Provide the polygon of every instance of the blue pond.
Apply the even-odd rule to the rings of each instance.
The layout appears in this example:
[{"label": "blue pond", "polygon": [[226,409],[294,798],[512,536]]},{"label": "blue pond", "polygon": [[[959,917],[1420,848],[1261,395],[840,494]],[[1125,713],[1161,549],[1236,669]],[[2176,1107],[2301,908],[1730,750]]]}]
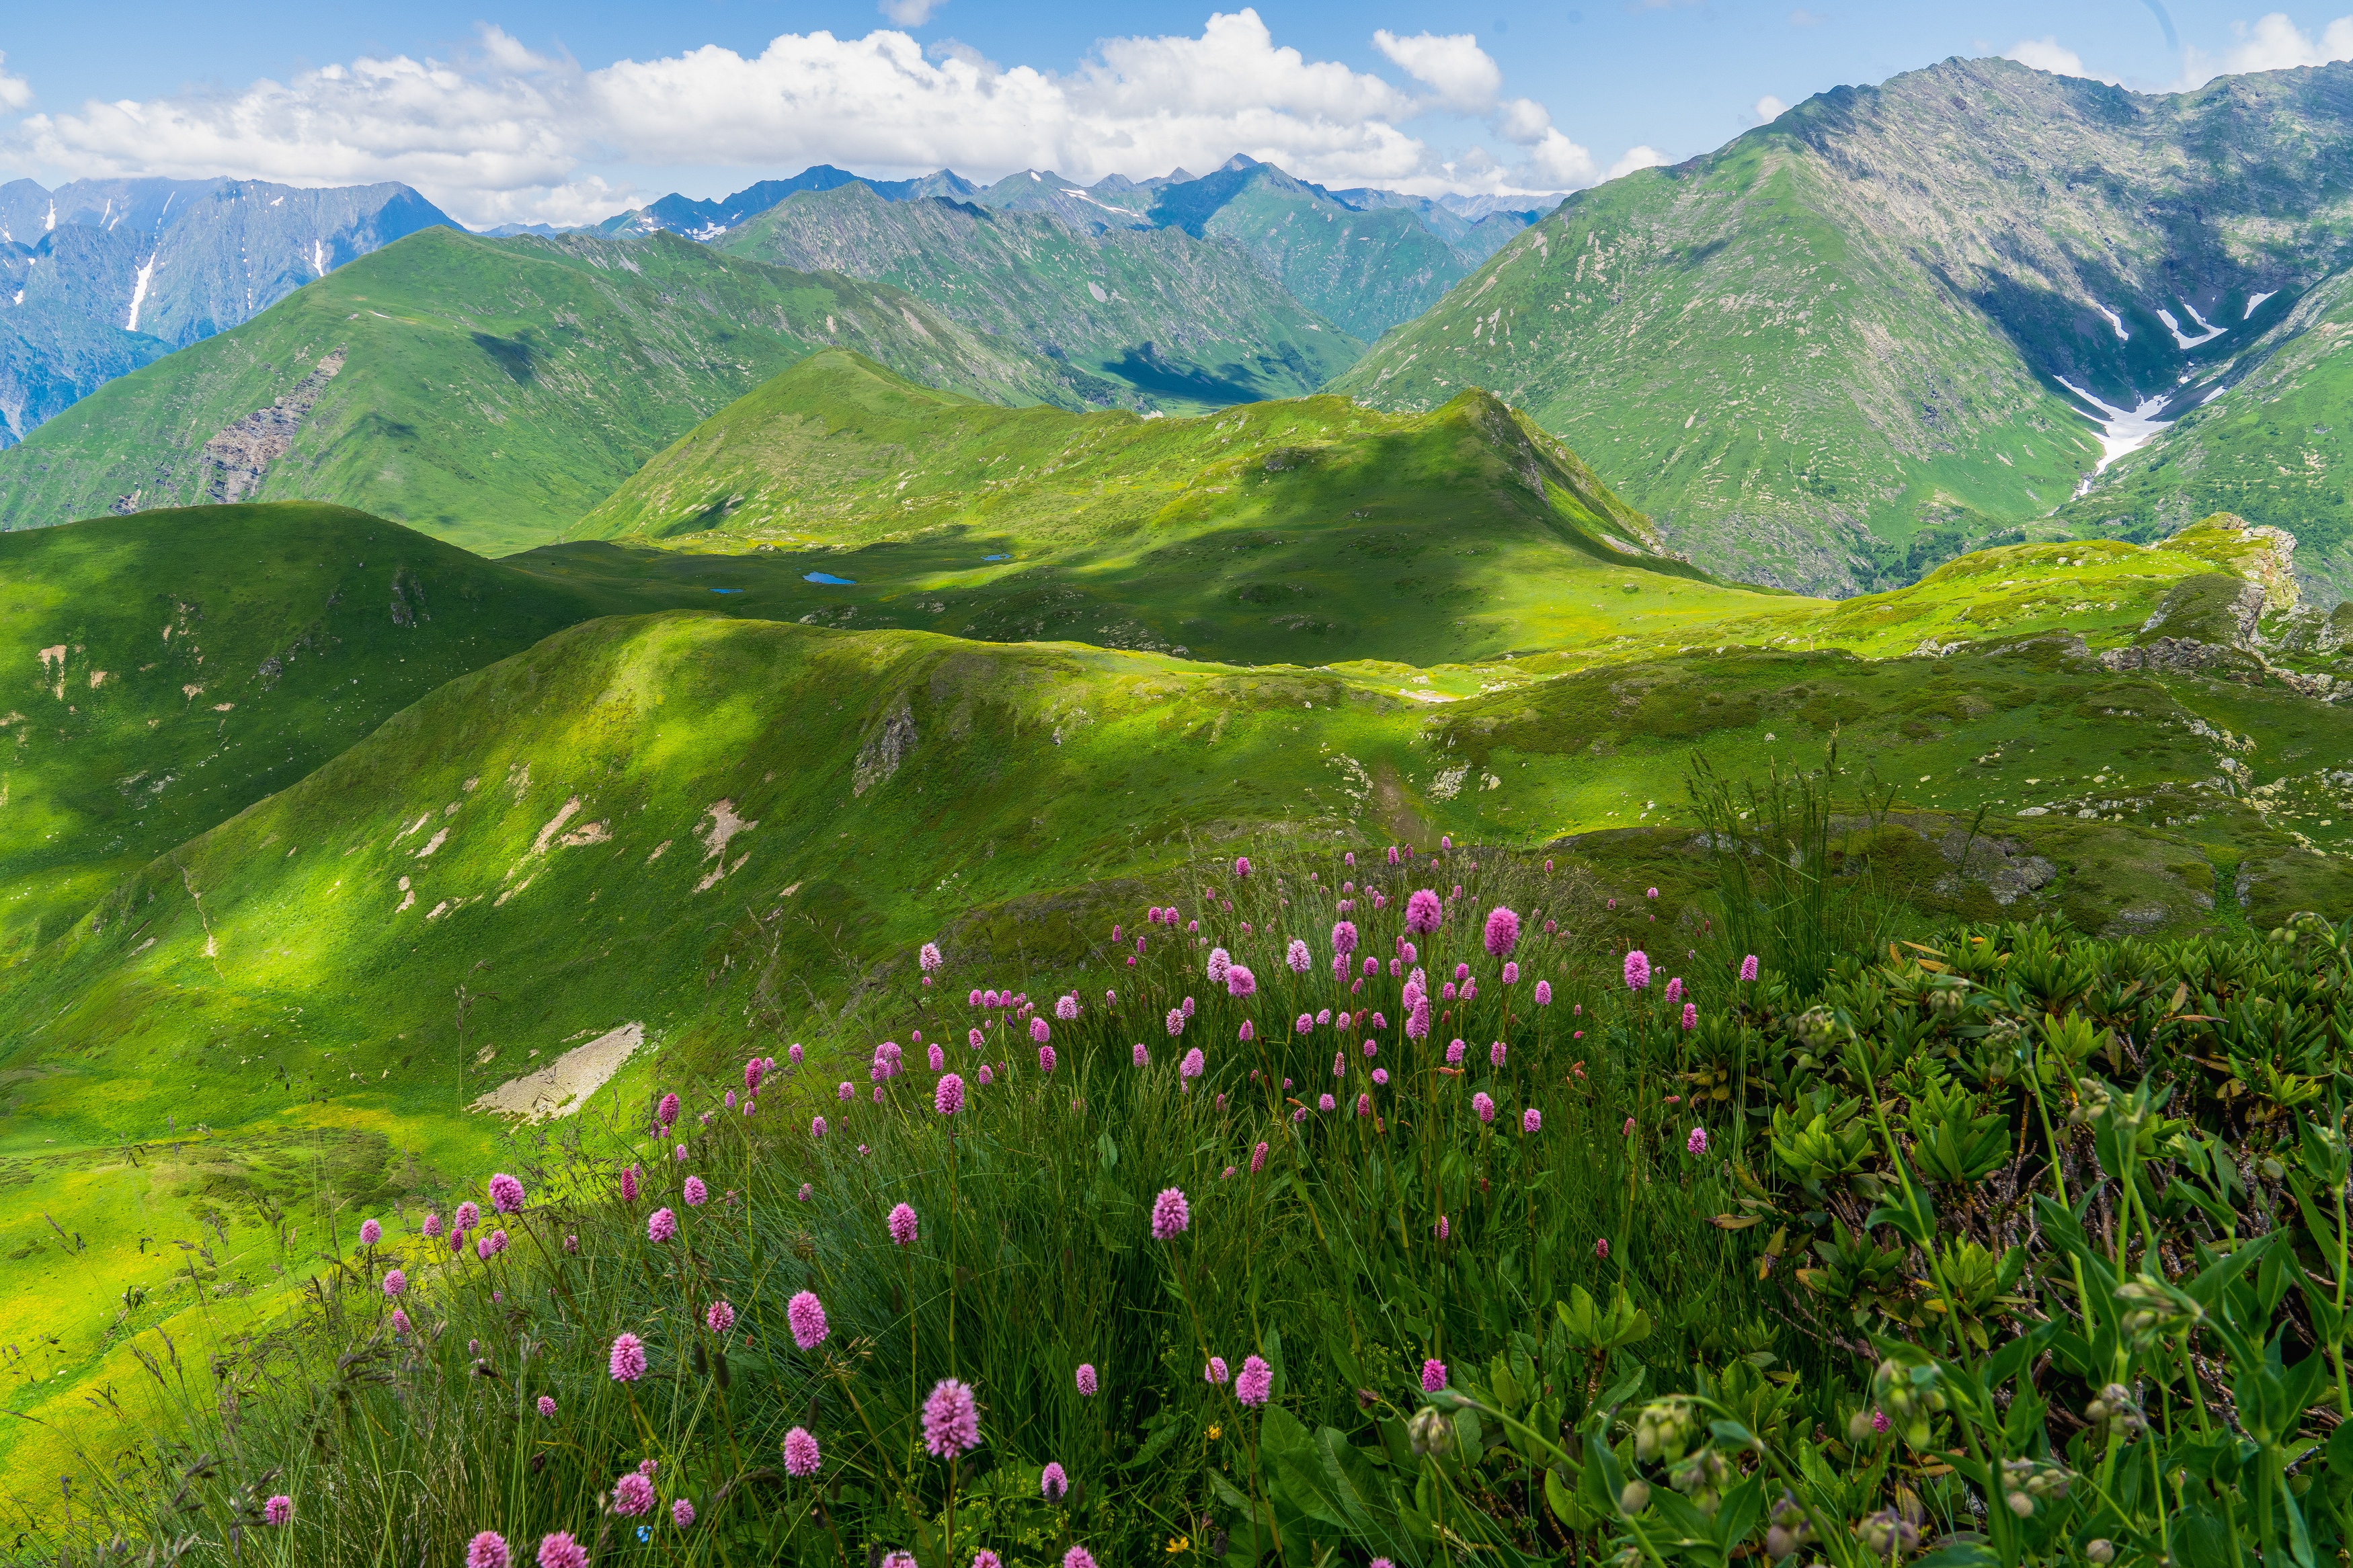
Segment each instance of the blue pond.
[{"label": "blue pond", "polygon": [[821,572],[814,572],[805,574],[804,581],[828,585],[855,585],[855,580],[845,578]]},{"label": "blue pond", "polygon": [[728,588],[715,587],[709,590],[716,594],[739,594],[746,591],[740,588]]},{"label": "blue pond", "polygon": [[1010,553],[984,556],[984,562],[993,562],[1008,560],[1011,558]]}]

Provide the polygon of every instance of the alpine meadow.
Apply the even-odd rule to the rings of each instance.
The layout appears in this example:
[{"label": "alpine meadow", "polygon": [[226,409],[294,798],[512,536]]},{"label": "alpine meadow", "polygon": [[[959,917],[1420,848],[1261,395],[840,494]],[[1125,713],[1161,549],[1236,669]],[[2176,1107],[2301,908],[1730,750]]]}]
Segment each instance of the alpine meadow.
[{"label": "alpine meadow", "polygon": [[[375,153],[320,164],[65,160],[107,104],[26,113],[0,140],[33,177],[0,187],[0,1562],[59,1568],[750,1568],[2310,1567],[2353,1559],[2353,62],[2236,71],[2175,92],[1964,58],[1759,110],[1722,147],[1603,174],[1471,38],[1381,33],[1398,103],[1586,159],[1575,179],[1464,157],[1384,186],[1271,141],[1178,167],[1013,168],[976,121],[966,174],[881,154],[641,188],[585,174],[565,198],[386,179]],[[477,58],[308,68],[235,102],[255,126],[319,93],[427,94],[491,68],[554,129],[659,65],[544,59],[485,21]],[[893,70],[1101,110],[1198,40],[1111,40],[1071,78],[878,29]],[[1331,106],[1350,69],[1282,50]],[[187,124],[121,100],[160,150]]]}]

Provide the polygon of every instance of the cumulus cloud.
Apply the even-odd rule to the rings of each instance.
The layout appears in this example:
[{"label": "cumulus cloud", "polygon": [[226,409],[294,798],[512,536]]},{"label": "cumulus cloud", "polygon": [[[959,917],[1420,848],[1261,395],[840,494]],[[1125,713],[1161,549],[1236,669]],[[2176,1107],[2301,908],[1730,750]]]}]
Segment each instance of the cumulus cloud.
[{"label": "cumulus cloud", "polygon": [[2302,30],[2284,13],[2267,14],[2253,24],[2234,21],[2232,28],[2237,43],[2218,56],[2192,46],[2186,50],[2182,88],[2196,88],[2219,76],[2323,65],[2353,58],[2353,16],[2342,16],[2326,25],[2317,39]]},{"label": "cumulus cloud", "polygon": [[1787,111],[1788,105],[1776,96],[1768,94],[1758,99],[1753,106],[1752,112],[1757,122],[1760,124],[1769,123]]},{"label": "cumulus cloud", "polygon": [[[1424,92],[1276,44],[1256,11],[1212,15],[1198,36],[1107,37],[1069,73],[997,65],[971,49],[946,44],[928,52],[903,30],[879,29],[855,39],[820,32],[780,35],[753,56],[715,46],[594,68],[533,50],[493,26],[454,58],[364,58],[231,90],[109,102],[25,117],[10,140],[24,161],[66,176],[235,174],[311,184],[406,181],[467,223],[586,221],[643,198],[625,183],[630,166],[787,170],[821,160],[880,174],[923,174],[946,165],[983,180],[1027,168],[1051,168],[1079,181],[1215,166],[1238,151],[1330,185],[1379,184],[1416,192],[1557,193],[1603,177],[1591,153],[1554,128],[1541,103],[1501,98],[1502,71],[1471,35],[1375,35],[1376,47]],[[1447,157],[1399,126],[1434,110],[1482,118],[1524,154],[1509,168],[1480,147]],[[24,107],[30,91],[0,73],[0,106]],[[887,5],[935,7],[942,0],[881,0]]]},{"label": "cumulus cloud", "polygon": [[2061,45],[2052,35],[2040,39],[2021,39],[2003,53],[2004,58],[2036,69],[2057,75],[2104,81],[2113,85],[2120,85],[2119,79],[2088,70],[2078,53]]},{"label": "cumulus cloud", "polygon": [[879,0],[878,10],[888,19],[901,26],[919,26],[924,25],[945,0]]},{"label": "cumulus cloud", "polygon": [[1605,178],[1613,180],[1641,169],[1663,166],[1671,161],[1657,150],[1647,145],[1637,145],[1630,150],[1609,167]]},{"label": "cumulus cloud", "polygon": [[8,73],[5,68],[6,57],[5,52],[0,52],[0,111],[16,111],[28,107],[32,100],[32,92],[28,82],[25,78]]},{"label": "cumulus cloud", "polygon": [[1469,114],[1483,114],[1495,108],[1502,83],[1501,67],[1478,46],[1474,34],[1440,36],[1426,33],[1405,38],[1380,28],[1372,36],[1376,47],[1394,64],[1435,91],[1430,106]]}]

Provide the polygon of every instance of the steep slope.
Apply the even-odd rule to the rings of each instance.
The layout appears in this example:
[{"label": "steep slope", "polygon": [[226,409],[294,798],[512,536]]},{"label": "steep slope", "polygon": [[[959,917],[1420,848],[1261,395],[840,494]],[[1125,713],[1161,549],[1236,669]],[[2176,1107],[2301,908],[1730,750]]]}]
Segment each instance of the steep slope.
[{"label": "steep slope", "polygon": [[2222,79],[2191,94],[2149,98],[1999,61],[1951,61],[1883,84],[1822,94],[1714,154],[1580,193],[1335,384],[1388,407],[1429,407],[1467,383],[1493,387],[1594,458],[1677,544],[1716,571],[1842,593],[1919,570],[1999,520],[2037,516],[2063,503],[2097,457],[2086,416],[2061,381],[2128,408],[2232,356],[2339,264],[2353,111],[2353,66]]},{"label": "steep slope", "polygon": [[307,499],[354,506],[486,552],[521,548],[552,537],[694,423],[818,346],[849,342],[915,378],[994,399],[1082,401],[1110,389],[976,334],[892,289],[782,270],[662,235],[628,242],[582,236],[491,240],[432,227],[316,280],[246,326],[201,342],[111,384],[0,457],[0,527],[23,529],[103,512],[214,500]]},{"label": "steep slope", "polygon": [[242,322],[324,272],[421,228],[451,222],[437,207],[403,184],[310,189],[256,181],[138,179],[72,182],[52,192],[25,179],[0,185],[0,340],[11,342],[8,369],[0,370],[0,447],[9,446],[73,401],[169,348],[181,347]]},{"label": "steep slope", "polygon": [[797,268],[838,271],[903,288],[958,321],[1132,385],[1156,402],[1194,408],[1302,394],[1321,384],[1354,360],[1364,345],[1296,302],[1251,259],[1228,245],[1204,243],[1175,229],[1080,228],[1043,213],[997,211],[941,199],[886,202],[861,183],[795,195],[716,242],[722,251]]},{"label": "steep slope", "polygon": [[1390,194],[1369,192],[1359,207],[1269,165],[1239,157],[1210,175],[1160,188],[1149,211],[1149,219],[1203,237],[1228,240],[1259,259],[1295,299],[1366,342],[1423,313],[1489,252],[1451,244],[1442,230],[1451,228],[1468,238],[1470,226],[1434,204],[1376,201]]},{"label": "steep slope", "polygon": [[563,586],[470,555],[383,520],[333,506],[228,504],[0,534],[0,963],[22,956],[118,877],[304,776],[448,679],[511,655],[597,611]]},{"label": "steep slope", "polygon": [[2325,605],[2353,593],[2353,372],[2339,351],[2353,327],[2353,273],[2339,271],[2296,300],[2239,363],[2182,390],[2177,417],[2150,441],[2092,478],[2060,514],[2078,533],[2141,539],[2161,536],[2191,518],[2223,510],[2292,532],[2297,540],[2296,570],[2307,594]]},{"label": "steep slope", "polygon": [[[1377,658],[1427,664],[1608,637],[1645,584],[1641,612],[1680,622],[1778,602],[1717,584],[1646,546],[1647,526],[1570,453],[1485,395],[1469,395],[1424,417],[1387,416],[1328,396],[1259,405],[1186,420],[997,408],[913,386],[856,355],[828,352],[788,371],[688,434],[581,521],[574,537],[673,539],[699,550],[785,550],[786,597],[770,576],[756,597],[763,614],[799,614],[834,626],[912,626],[993,639],[1060,637],[1248,661]],[[552,550],[517,562],[534,570],[616,571],[596,553]]]}]

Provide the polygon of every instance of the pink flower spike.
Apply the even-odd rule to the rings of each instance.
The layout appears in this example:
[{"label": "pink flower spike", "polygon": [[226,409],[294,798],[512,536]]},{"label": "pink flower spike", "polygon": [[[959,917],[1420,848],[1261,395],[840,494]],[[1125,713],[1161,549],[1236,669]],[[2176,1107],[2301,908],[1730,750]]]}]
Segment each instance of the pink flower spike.
[{"label": "pink flower spike", "polygon": [[363,1246],[374,1247],[380,1241],[382,1233],[380,1224],[372,1217],[363,1221],[359,1230],[359,1238]]},{"label": "pink flower spike", "polygon": [[1228,1365],[1222,1357],[1211,1356],[1205,1368],[1205,1381],[1214,1386],[1221,1386],[1230,1380]]},{"label": "pink flower spike", "polygon": [[674,1092],[666,1092],[659,1102],[657,1110],[657,1119],[663,1127],[673,1125],[678,1119],[681,1108],[680,1097]]},{"label": "pink flower spike", "polygon": [[626,1331],[615,1338],[608,1355],[608,1371],[613,1381],[629,1383],[640,1380],[647,1370],[648,1359],[643,1342],[638,1336]]},{"label": "pink flower spike", "polygon": [[558,1409],[556,1401],[551,1396],[543,1394],[538,1397],[536,1405],[539,1415],[543,1418],[552,1418],[556,1415]]},{"label": "pink flower spike", "polygon": [[819,1299],[814,1292],[803,1289],[791,1298],[786,1310],[787,1323],[797,1346],[804,1352],[813,1350],[829,1336],[829,1326]]},{"label": "pink flower spike", "polygon": [[827,1135],[828,1126],[826,1119],[820,1115],[812,1118],[810,1131],[813,1138],[821,1139]]},{"label": "pink flower spike", "polygon": [[1621,1132],[1621,1136],[1632,1136],[1636,1125],[1634,1117],[1629,1116],[1625,1121]]},{"label": "pink flower spike", "polygon": [[290,1496],[280,1494],[269,1498],[264,1505],[264,1517],[267,1523],[272,1526],[283,1525],[290,1520],[292,1510],[292,1501]]},{"label": "pink flower spike", "polygon": [[690,1175],[683,1184],[683,1201],[691,1206],[701,1206],[708,1201],[708,1187],[701,1177]]},{"label": "pink flower spike", "polygon": [[1062,1568],[1097,1568],[1096,1561],[1083,1545],[1073,1545],[1065,1553],[1062,1560]]},{"label": "pink flower spike", "polygon": [[525,1194],[521,1181],[510,1174],[502,1173],[492,1175],[487,1186],[495,1211],[501,1214],[517,1213],[524,1206]]},{"label": "pink flower spike", "polygon": [[1039,1065],[1042,1072],[1050,1075],[1055,1069],[1057,1062],[1056,1053],[1050,1045],[1041,1045],[1038,1051]]},{"label": "pink flower spike", "polygon": [[480,1220],[480,1208],[470,1200],[459,1205],[454,1214],[454,1228],[459,1231],[470,1231]]},{"label": "pink flower spike", "polygon": [[1542,1118],[1540,1110],[1535,1108],[1528,1108],[1524,1110],[1522,1121],[1524,1133],[1532,1135],[1540,1132],[1542,1126]]},{"label": "pink flower spike", "polygon": [[396,1298],[404,1292],[406,1287],[406,1279],[403,1270],[396,1268],[387,1271],[383,1281],[384,1293],[389,1298]]},{"label": "pink flower spike", "polygon": [[1686,1003],[1683,1009],[1682,1019],[1682,1027],[1687,1031],[1695,1029],[1698,1019],[1695,1004]]},{"label": "pink flower spike", "polygon": [[1474,1094],[1472,1100],[1472,1107],[1481,1123],[1493,1123],[1497,1110],[1492,1098],[1482,1090]]},{"label": "pink flower spike", "polygon": [[1255,1145],[1250,1163],[1250,1168],[1252,1174],[1260,1173],[1263,1170],[1269,1152],[1269,1144],[1263,1141]]},{"label": "pink flower spike", "polygon": [[894,1244],[902,1247],[910,1246],[917,1239],[919,1221],[916,1212],[910,1205],[902,1202],[890,1212],[887,1222],[888,1230]]},{"label": "pink flower spike", "polygon": [[1247,1407],[1263,1406],[1271,1396],[1272,1377],[1271,1366],[1263,1358],[1254,1353],[1246,1358],[1234,1384],[1237,1401]]},{"label": "pink flower spike", "polygon": [[588,1568],[588,1552],[568,1531],[556,1531],[543,1537],[537,1554],[539,1568]]},{"label": "pink flower spike", "polygon": [[1148,1050],[1142,1043],[1138,1042],[1132,1047],[1132,1060],[1134,1066],[1140,1068],[1149,1066],[1150,1058]]},{"label": "pink flower spike", "polygon": [[1436,1394],[1447,1386],[1448,1370],[1444,1363],[1435,1359],[1425,1359],[1420,1371],[1420,1387],[1425,1394]]},{"label": "pink flower spike", "polygon": [[935,1085],[934,1097],[934,1109],[936,1113],[944,1117],[953,1117],[962,1110],[965,1101],[965,1084],[960,1075],[951,1073],[944,1076]]},{"label": "pink flower spike", "polygon": [[806,1479],[818,1473],[822,1464],[821,1449],[818,1440],[804,1427],[796,1426],[787,1433],[783,1442],[783,1456],[787,1474],[797,1479]]},{"label": "pink flower spike", "polygon": [[695,1510],[688,1500],[681,1498],[673,1500],[670,1510],[673,1523],[676,1528],[682,1530],[691,1527],[695,1517]]},{"label": "pink flower spike", "polygon": [[723,1334],[729,1331],[736,1319],[736,1311],[726,1300],[722,1299],[712,1303],[706,1311],[705,1318],[706,1325],[711,1331],[716,1334]]},{"label": "pink flower spike", "polygon": [[1058,1462],[1050,1461],[1043,1468],[1040,1479],[1040,1496],[1050,1503],[1060,1502],[1067,1494],[1069,1486],[1067,1475],[1062,1466]]},{"label": "pink flower spike", "polygon": [[1483,944],[1490,956],[1504,958],[1513,952],[1520,936],[1521,920],[1517,913],[1505,907],[1498,906],[1487,916],[1483,934]]},{"label": "pink flower spike", "polygon": [[469,1543],[465,1561],[466,1568],[510,1568],[511,1560],[509,1548],[505,1540],[495,1531],[484,1531],[473,1536]]},{"label": "pink flower spike", "polygon": [[1548,981],[1539,980],[1535,986],[1535,999],[1537,1005],[1542,1006],[1549,1005],[1552,1000],[1552,990]]},{"label": "pink flower spike", "polygon": [[953,1378],[941,1380],[924,1401],[922,1415],[926,1450],[935,1458],[951,1460],[978,1446],[979,1436],[977,1407],[971,1388]]},{"label": "pink flower spike", "polygon": [[1695,1126],[1691,1130],[1686,1145],[1688,1152],[1694,1155],[1704,1153],[1707,1148],[1707,1136],[1704,1127]]},{"label": "pink flower spike", "polygon": [[1624,980],[1629,990],[1641,990],[1649,986],[1651,977],[1651,966],[1646,954],[1639,948],[1628,951],[1624,963]]},{"label": "pink flower spike", "polygon": [[1169,1240],[1189,1228],[1189,1208],[1184,1192],[1179,1188],[1173,1186],[1161,1190],[1154,1203],[1151,1224],[1153,1237],[1156,1240]]},{"label": "pink flower spike", "polygon": [[677,1219],[673,1211],[666,1206],[656,1210],[649,1218],[647,1229],[649,1241],[659,1244],[667,1242],[675,1237],[678,1227]]},{"label": "pink flower spike", "polygon": [[1082,1363],[1076,1369],[1075,1381],[1077,1391],[1082,1396],[1092,1397],[1097,1394],[1099,1386],[1098,1374],[1095,1367],[1091,1363]]},{"label": "pink flower spike", "polygon": [[1606,1237],[1598,1239],[1595,1247],[1595,1254],[1598,1259],[1606,1260],[1609,1255],[1609,1244]]},{"label": "pink flower spike", "polygon": [[651,1480],[643,1474],[633,1471],[619,1477],[612,1489],[612,1512],[622,1517],[634,1518],[649,1512],[654,1505],[654,1489]]}]

